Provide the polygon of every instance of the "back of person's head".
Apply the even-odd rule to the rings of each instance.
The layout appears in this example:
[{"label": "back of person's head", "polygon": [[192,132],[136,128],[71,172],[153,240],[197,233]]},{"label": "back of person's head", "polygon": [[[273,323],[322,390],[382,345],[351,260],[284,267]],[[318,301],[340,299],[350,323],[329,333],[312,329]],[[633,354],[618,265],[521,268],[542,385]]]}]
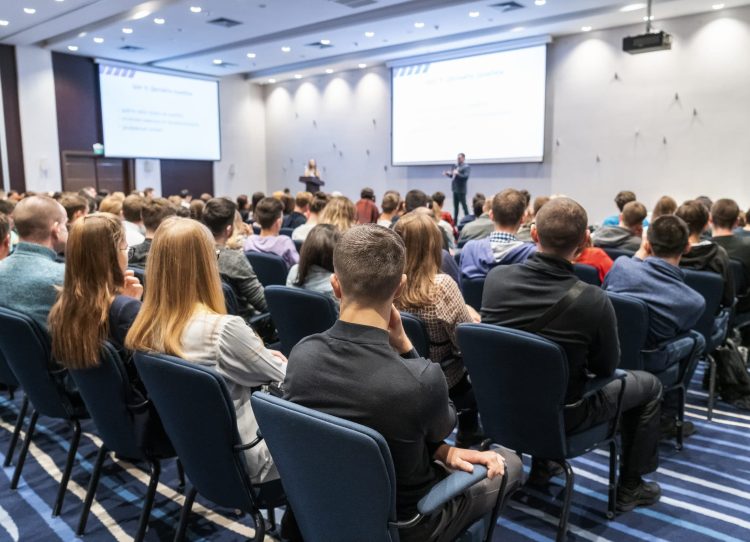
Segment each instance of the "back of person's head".
[{"label": "back of person's head", "polygon": [[138,223],[142,221],[142,209],[145,203],[145,198],[138,194],[131,194],[124,199],[122,205],[122,211],[124,220],[133,223]]},{"label": "back of person's head", "polygon": [[199,199],[205,203],[213,198],[213,195],[209,193],[202,193]]},{"label": "back of person's head", "polygon": [[15,207],[16,203],[9,199],[4,200],[0,200],[0,212],[5,214],[11,216]]},{"label": "back of person's head", "polygon": [[305,191],[301,191],[296,194],[295,201],[295,206],[300,209],[306,210],[308,209],[312,199],[312,193]]},{"label": "back of person's head", "polygon": [[519,227],[528,204],[526,198],[520,191],[510,188],[497,193],[493,198],[491,204],[492,217],[494,222],[499,226],[507,228]]},{"label": "back of person's head", "polygon": [[685,202],[677,208],[674,214],[683,220],[687,225],[691,235],[699,235],[705,230],[708,225],[709,219],[709,213],[703,204],[694,200],[690,200]]},{"label": "back of person's head", "polygon": [[429,202],[429,198],[423,191],[416,189],[408,191],[405,197],[405,207],[407,213],[412,211],[420,207],[426,207]]},{"label": "back of person's head", "polygon": [[123,208],[123,203],[124,199],[121,199],[115,195],[111,195],[104,198],[101,202],[99,206],[99,211],[109,213],[120,216]]},{"label": "back of person's head", "polygon": [[676,201],[672,197],[665,195],[660,198],[655,205],[653,210],[651,219],[652,221],[661,216],[673,214],[676,210],[678,206]]},{"label": "back of person's head", "polygon": [[550,201],[551,198],[548,196],[538,196],[534,199],[533,206],[533,211],[535,217],[541,209],[546,203]]},{"label": "back of person's head", "polygon": [[682,219],[675,215],[665,215],[658,218],[651,223],[648,229],[647,236],[652,252],[656,257],[663,258],[671,258],[679,256],[683,254],[688,244],[689,236],[689,229],[686,223]]},{"label": "back of person's head", "polygon": [[283,206],[283,215],[287,215],[291,214],[294,210],[295,203],[295,199],[289,193],[283,192],[280,197],[280,201],[282,202]]},{"label": "back of person's head", "polygon": [[483,212],[486,199],[485,195],[481,193],[476,193],[472,199],[472,207],[473,213],[475,217],[479,217]]},{"label": "back of person's head", "polygon": [[262,199],[266,197],[264,192],[256,192],[252,194],[251,203],[251,207],[253,211],[254,211],[257,205]]},{"label": "back of person's head", "polygon": [[265,197],[255,206],[254,217],[256,222],[260,225],[262,229],[271,229],[277,220],[281,219],[284,209],[283,203],[278,199],[274,197]]},{"label": "back of person's head", "polygon": [[528,190],[524,189],[519,190],[519,191],[523,196],[525,200],[526,206],[527,208],[531,203],[531,194]]},{"label": "back of person's head", "polygon": [[373,189],[368,187],[366,187],[361,190],[360,195],[361,199],[367,199],[373,201],[375,201],[375,194]]},{"label": "back of person's head", "polygon": [[236,205],[237,203],[238,210],[246,210],[249,204],[248,201],[248,196],[244,194],[237,196],[236,201]]},{"label": "back of person's head", "polygon": [[708,196],[702,195],[703,196],[699,196],[694,200],[703,204],[709,212],[710,212],[713,206],[713,201]]},{"label": "back of person's head", "polygon": [[181,337],[192,316],[201,306],[216,314],[226,314],[226,310],[213,237],[204,225],[194,220],[175,217],[170,217],[162,223],[155,235],[146,266],[146,288],[142,307],[126,338],[126,348],[133,350],[160,352],[182,357]]},{"label": "back of person's head", "polygon": [[208,201],[205,205],[202,216],[202,221],[216,238],[229,232],[229,227],[233,225],[237,208],[236,204],[227,198],[221,198],[214,198]]},{"label": "back of person's head", "polygon": [[83,197],[73,193],[65,193],[59,200],[59,202],[65,209],[69,222],[73,222],[76,218],[87,214],[89,209],[89,202]]},{"label": "back of person's head", "polygon": [[127,246],[124,229],[120,217],[107,213],[97,213],[76,221],[71,228],[66,248],[64,283],[60,294],[49,315],[49,328],[52,340],[52,350],[54,358],[68,369],[80,369],[97,366],[102,344],[109,335],[108,315],[112,298],[124,284],[124,272],[127,266]]},{"label": "back of person's head", "polygon": [[314,265],[331,272],[334,272],[333,259],[333,255],[335,247],[341,237],[341,233],[333,225],[327,224],[318,224],[311,229],[302,246],[300,253],[298,272],[297,279],[295,284],[299,286],[303,286]]},{"label": "back of person's head", "polygon": [[740,212],[738,204],[732,199],[723,198],[716,201],[711,208],[711,219],[714,225],[723,229],[733,229],[737,223]]},{"label": "back of person's head", "polygon": [[621,212],[626,204],[632,201],[636,201],[636,196],[634,192],[630,191],[620,191],[616,196],[614,200],[618,208]]},{"label": "back of person's head", "polygon": [[4,259],[8,254],[10,250],[10,234],[11,226],[10,217],[4,213],[0,212],[0,260]]},{"label": "back of person's head", "polygon": [[323,210],[326,206],[330,200],[330,196],[323,192],[316,192],[313,196],[312,200],[310,204],[310,213],[315,215],[319,215]]},{"label": "back of person's head", "polygon": [[578,248],[582,246],[586,239],[588,220],[585,209],[575,201],[566,197],[559,197],[550,200],[542,207],[536,217],[536,230],[539,244],[544,252],[552,253],[561,257],[568,257]]},{"label": "back of person's head", "polygon": [[398,207],[400,201],[400,197],[397,193],[391,192],[387,192],[383,197],[381,203],[381,208],[383,213],[392,213],[396,211]]},{"label": "back of person's head", "polygon": [[36,243],[47,243],[54,235],[66,230],[67,214],[62,206],[54,200],[46,196],[31,196],[20,201],[15,207],[12,215],[15,228],[21,240]]},{"label": "back of person's head", "polygon": [[626,204],[623,208],[621,215],[621,219],[624,226],[629,229],[642,228],[643,221],[646,219],[648,212],[645,206],[641,202],[633,201]]},{"label": "back of person's head", "polygon": [[371,224],[354,226],[343,234],[334,251],[334,267],[336,278],[341,290],[343,300],[367,306],[376,306],[392,300],[400,285],[404,271],[405,261],[405,248],[401,237],[390,229]]},{"label": "back of person's head", "polygon": [[142,216],[145,228],[151,232],[155,232],[164,219],[177,214],[176,208],[165,198],[153,198],[145,203],[142,208]]},{"label": "back of person's head", "polygon": [[433,193],[431,197],[432,201],[442,208],[446,197],[444,193],[440,191]]},{"label": "back of person's head", "polygon": [[340,232],[344,232],[351,228],[356,222],[356,208],[353,202],[344,196],[334,196],[327,204],[319,217],[319,223],[331,224],[335,226]]},{"label": "back of person's head", "polygon": [[432,298],[431,292],[435,277],[440,271],[442,260],[442,248],[443,244],[442,235],[434,220],[427,213],[413,212],[405,215],[394,225],[394,230],[403,240],[406,252],[405,268],[404,272],[407,276],[407,282],[397,302],[400,308],[405,309],[433,304],[436,300]]},{"label": "back of person's head", "polygon": [[202,199],[198,199],[190,201],[189,212],[189,217],[194,220],[201,221],[203,212],[205,207],[205,203]]}]

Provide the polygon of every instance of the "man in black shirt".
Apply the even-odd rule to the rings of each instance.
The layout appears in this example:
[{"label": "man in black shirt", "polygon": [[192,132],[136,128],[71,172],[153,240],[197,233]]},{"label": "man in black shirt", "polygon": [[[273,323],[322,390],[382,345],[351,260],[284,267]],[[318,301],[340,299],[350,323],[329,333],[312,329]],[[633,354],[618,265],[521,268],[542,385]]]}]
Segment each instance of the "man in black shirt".
[{"label": "man in black shirt", "polygon": [[447,384],[439,365],[419,357],[405,333],[393,300],[405,285],[403,241],[393,231],[376,225],[361,225],[345,233],[334,251],[333,290],[341,302],[340,318],[330,330],[304,339],[291,351],[284,388],[286,398],[296,403],[371,427],[383,435],[391,450],[397,483],[397,511],[399,520],[408,520],[416,515],[417,502],[446,475],[446,469],[433,461],[438,460],[449,469],[471,471],[475,463],[489,467],[488,478],[468,490],[437,513],[424,519],[416,527],[400,530],[402,541],[452,541],[468,526],[491,509],[496,501],[503,476],[508,476],[507,493],[514,491],[521,480],[521,462],[515,455],[507,450],[481,452],[452,447],[443,442],[456,425],[456,411],[448,396]]},{"label": "man in black shirt", "polygon": [[[488,274],[484,288],[481,313],[483,322],[524,330],[528,328],[557,303],[580,281],[575,276],[571,262],[579,249],[587,245],[589,237],[586,212],[580,205],[568,198],[558,198],[550,201],[540,210],[530,234],[538,246],[538,252],[523,264],[496,267]],[[561,346],[565,351],[570,369],[566,404],[573,404],[581,399],[584,386],[590,374],[600,377],[610,376],[619,363],[620,354],[616,320],[614,310],[604,290],[590,285],[584,285],[578,296],[559,314],[546,324],[539,334]],[[621,482],[617,497],[617,506],[620,511],[630,511],[636,506],[654,504],[659,500],[660,489],[657,483],[644,481],[640,476],[655,471],[658,465],[659,416],[662,387],[655,375],[640,371],[628,371],[623,401]],[[618,379],[574,409],[566,409],[565,420],[567,432],[576,432],[614,417],[621,383]],[[537,459],[531,471],[543,468],[544,462]],[[544,480],[544,476],[536,475],[535,479]]]}]

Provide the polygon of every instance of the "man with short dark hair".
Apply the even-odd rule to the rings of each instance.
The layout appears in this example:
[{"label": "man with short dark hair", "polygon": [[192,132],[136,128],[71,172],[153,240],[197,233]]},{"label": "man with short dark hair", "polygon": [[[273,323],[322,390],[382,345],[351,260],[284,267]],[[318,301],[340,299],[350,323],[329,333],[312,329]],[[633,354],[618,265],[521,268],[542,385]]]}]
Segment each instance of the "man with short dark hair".
[{"label": "man with short dark hair", "polygon": [[89,210],[89,204],[87,199],[79,195],[71,193],[64,193],[58,202],[65,208],[68,219],[68,226],[71,227],[75,221],[87,215]]},{"label": "man with short dark hair", "polygon": [[458,221],[459,204],[463,209],[464,215],[468,215],[468,210],[466,201],[467,185],[471,169],[469,165],[465,163],[465,154],[460,152],[457,156],[457,162],[451,170],[444,171],[444,175],[452,179],[451,187],[453,195],[454,209],[454,219]]},{"label": "man with short dark hair", "polygon": [[293,211],[284,217],[282,227],[294,229],[306,223],[309,212],[310,205],[313,195],[309,192],[298,192],[294,201],[294,207]]},{"label": "man with short dark hair", "polygon": [[521,463],[513,453],[504,449],[483,452],[454,448],[443,442],[456,425],[456,411],[448,396],[447,385],[439,365],[419,357],[405,333],[393,301],[405,285],[405,250],[401,238],[389,229],[374,225],[355,226],[344,234],[334,250],[334,274],[331,280],[335,295],[341,300],[340,318],[330,330],[303,339],[291,352],[284,386],[286,398],[296,403],[368,426],[383,435],[389,445],[396,476],[396,503],[398,520],[408,520],[416,515],[417,502],[447,474],[445,468],[471,471],[473,463],[488,466],[489,477],[466,491],[438,512],[421,520],[416,526],[398,531],[402,541],[452,541],[468,526],[491,509],[497,498],[503,475],[508,477],[507,495],[516,489],[521,477]]},{"label": "man with short dark hair", "polygon": [[356,219],[357,223],[362,224],[377,223],[379,216],[379,211],[376,202],[375,194],[372,188],[366,187],[361,190],[360,199],[355,205],[356,211]]},{"label": "man with short dark hair", "polygon": [[[750,285],[750,237],[735,235],[734,230],[738,224],[740,210],[736,202],[730,199],[719,199],[711,207],[712,239],[716,244],[724,248],[731,259],[740,260],[743,265],[746,282]],[[737,292],[740,296],[737,311],[744,313],[750,311],[750,292]]]},{"label": "man with short dark hair", "polygon": [[475,219],[464,225],[460,232],[458,242],[458,247],[461,248],[469,241],[477,239],[482,239],[488,237],[495,227],[490,216],[490,211],[492,204],[492,200],[479,199],[476,203],[481,202],[481,207],[474,209],[475,213],[479,211]]},{"label": "man with short dark hair", "polygon": [[527,201],[522,193],[514,189],[507,189],[493,196],[489,217],[493,224],[494,230],[488,237],[469,241],[463,248],[461,255],[461,275],[466,278],[478,278],[485,277],[494,266],[501,265],[506,265],[525,262],[527,258],[536,252],[536,246],[532,243],[525,243],[516,239],[516,234],[526,211]]},{"label": "man with short dark hair", "polygon": [[643,228],[643,223],[648,213],[647,209],[642,203],[635,201],[631,201],[624,205],[623,209],[619,216],[619,221],[617,225],[611,226],[603,226],[594,232],[592,239],[593,245],[600,248],[617,248],[635,253],[639,249],[642,242]]},{"label": "man with short dark hair", "polygon": [[[592,396],[582,401],[583,391],[589,376],[606,377],[611,376],[619,362],[620,354],[616,317],[611,303],[601,288],[583,283],[575,276],[572,263],[580,249],[588,244],[587,214],[579,204],[568,198],[556,198],[546,203],[537,216],[532,233],[539,250],[522,265],[498,266],[491,270],[485,282],[481,310],[482,322],[528,331],[555,306],[560,312],[545,324],[538,334],[560,345],[565,352],[569,368],[568,388],[565,402],[576,406],[565,410],[564,419],[567,432],[575,433],[613,418],[622,383],[617,379]],[[621,480],[617,496],[618,511],[628,511],[638,506],[655,504],[659,499],[660,489],[657,483],[643,481],[642,476],[656,470],[658,463],[659,416],[662,385],[654,375],[640,371],[628,371],[624,392],[621,431],[622,435]],[[530,478],[532,483],[545,484],[556,473],[549,463],[535,457]]]},{"label": "man with short dark hair", "polygon": [[460,232],[465,225],[477,219],[482,214],[486,199],[485,195],[482,193],[476,193],[472,199],[472,214],[469,214],[462,217],[460,221],[454,217],[458,229]]},{"label": "man with short dark hair", "polygon": [[145,202],[144,198],[138,194],[131,194],[124,199],[122,205],[123,222],[126,232],[126,240],[129,247],[141,244],[145,239],[145,228],[143,224],[142,209]]},{"label": "man with short dark hair", "polygon": [[141,212],[146,232],[144,242],[129,249],[129,265],[141,267],[145,267],[148,255],[153,238],[157,229],[164,219],[168,217],[177,215],[177,209],[166,198],[153,198],[145,202],[141,209]]},{"label": "man with short dark hair", "polygon": [[254,235],[247,238],[244,245],[244,252],[252,251],[275,254],[281,257],[289,268],[299,262],[299,255],[292,239],[285,235],[279,235],[283,217],[284,204],[274,197],[266,197],[261,200],[255,208],[254,217],[256,223],[260,225],[261,229],[260,235]]},{"label": "man with short dark hair", "polygon": [[[622,212],[626,204],[633,201],[636,201],[636,196],[634,192],[625,190],[626,191],[619,191],[614,200],[614,201],[617,206],[620,214]],[[608,217],[603,221],[602,226],[617,226],[620,221],[620,215],[619,214]]]},{"label": "man with short dark hair", "polygon": [[267,308],[263,287],[249,261],[241,250],[233,250],[226,247],[226,242],[232,235],[234,231],[234,221],[237,208],[235,203],[227,198],[215,198],[208,201],[205,205],[202,216],[202,221],[213,234],[217,249],[219,271],[226,282],[231,286],[236,295],[239,306],[240,315],[247,319],[253,316],[257,312],[265,312]]}]

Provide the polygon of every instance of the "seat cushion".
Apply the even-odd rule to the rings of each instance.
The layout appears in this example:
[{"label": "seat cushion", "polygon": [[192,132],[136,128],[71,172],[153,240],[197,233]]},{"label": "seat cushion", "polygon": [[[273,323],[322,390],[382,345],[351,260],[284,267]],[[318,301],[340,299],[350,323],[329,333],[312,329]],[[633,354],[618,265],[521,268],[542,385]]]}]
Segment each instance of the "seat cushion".
[{"label": "seat cushion", "polygon": [[567,436],[567,457],[575,457],[581,455],[598,446],[602,442],[607,440],[610,429],[610,422],[605,422]]}]

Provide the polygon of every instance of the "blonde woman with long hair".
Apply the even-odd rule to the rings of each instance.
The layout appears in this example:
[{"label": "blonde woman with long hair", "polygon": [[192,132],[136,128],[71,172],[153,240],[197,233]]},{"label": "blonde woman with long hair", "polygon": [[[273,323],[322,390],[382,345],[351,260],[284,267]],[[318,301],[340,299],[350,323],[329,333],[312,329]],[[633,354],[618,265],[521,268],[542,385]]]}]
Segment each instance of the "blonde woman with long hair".
[{"label": "blonde woman with long hair", "polygon": [[336,196],[331,198],[321,213],[318,222],[320,224],[330,224],[336,227],[342,233],[346,231],[356,224],[356,208],[353,202],[344,196]]},{"label": "blonde woman with long hair", "polygon": [[440,230],[432,217],[425,213],[412,212],[405,215],[395,224],[394,231],[403,239],[406,250],[406,263],[404,272],[408,278],[403,291],[395,303],[398,309],[414,314],[424,322],[429,339],[429,359],[440,364],[446,377],[450,396],[458,411],[458,432],[455,445],[462,447],[477,443],[481,439],[476,402],[457,342],[456,329],[459,324],[480,321],[479,314],[466,304],[456,282],[448,275],[441,272],[443,239]]},{"label": "blonde woman with long hair", "polygon": [[[205,226],[193,220],[174,217],[164,221],[155,234],[146,268],[147,288],[142,309],[127,336],[126,346],[133,350],[165,353],[214,369],[224,378],[236,410],[238,429],[243,442],[255,440],[258,427],[250,403],[252,388],[283,382],[286,372],[286,358],[279,352],[266,349],[260,339],[240,316],[227,316],[220,278],[213,236]],[[249,475],[254,484],[260,484],[260,492],[274,494],[280,490],[279,475],[264,441],[244,452]]]}]

